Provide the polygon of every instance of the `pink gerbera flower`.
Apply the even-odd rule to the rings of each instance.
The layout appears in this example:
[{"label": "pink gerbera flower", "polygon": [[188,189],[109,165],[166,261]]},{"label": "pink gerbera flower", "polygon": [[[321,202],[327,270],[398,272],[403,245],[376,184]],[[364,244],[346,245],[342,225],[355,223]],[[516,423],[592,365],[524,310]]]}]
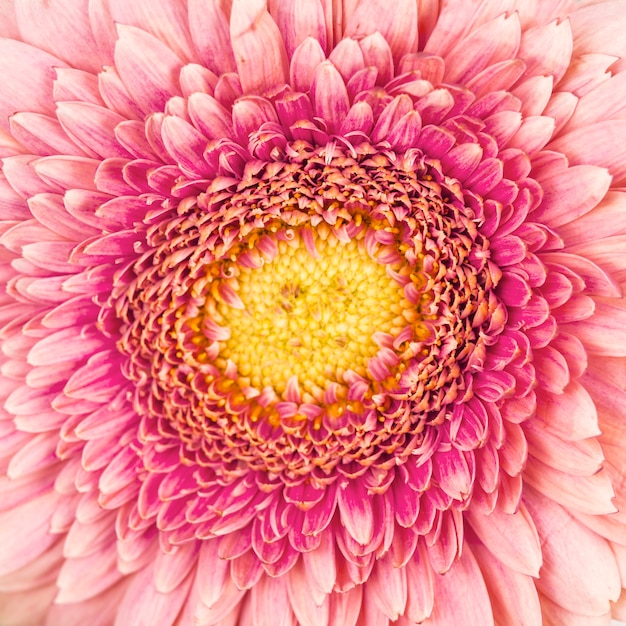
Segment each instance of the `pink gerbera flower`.
[{"label": "pink gerbera flower", "polygon": [[4,626],[388,626],[558,626],[602,626],[626,612],[626,452],[623,447],[626,418],[626,148],[626,1],[580,3],[558,0],[0,0],[0,242],[2,291],[0,297],[0,623]]}]

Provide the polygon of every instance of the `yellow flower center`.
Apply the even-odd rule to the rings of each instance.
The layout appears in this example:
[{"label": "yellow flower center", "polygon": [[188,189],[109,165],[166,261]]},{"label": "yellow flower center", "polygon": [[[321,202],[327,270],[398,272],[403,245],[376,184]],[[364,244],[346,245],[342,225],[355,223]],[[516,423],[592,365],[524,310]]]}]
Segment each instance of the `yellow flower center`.
[{"label": "yellow flower center", "polygon": [[387,271],[387,266],[368,254],[363,236],[344,243],[330,233],[323,238],[318,234],[312,239],[316,250],[310,250],[297,232],[290,241],[277,241],[278,254],[258,268],[241,267],[236,280],[231,282],[244,308],[239,308],[222,301],[216,303],[212,316],[214,321],[230,329],[230,337],[221,345],[220,358],[233,360],[243,381],[258,389],[270,386],[280,395],[285,391],[288,380],[296,375],[304,401],[319,400],[330,382],[342,382],[343,373],[349,368],[362,376],[368,376],[367,363],[381,349],[374,338],[377,332],[397,335],[408,323],[403,315],[411,306],[405,298],[403,288]]}]

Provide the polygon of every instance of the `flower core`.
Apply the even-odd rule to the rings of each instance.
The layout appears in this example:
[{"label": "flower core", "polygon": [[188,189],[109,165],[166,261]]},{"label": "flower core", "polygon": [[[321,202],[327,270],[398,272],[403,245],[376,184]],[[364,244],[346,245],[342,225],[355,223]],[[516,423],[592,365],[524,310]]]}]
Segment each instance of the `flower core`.
[{"label": "flower core", "polygon": [[324,238],[310,234],[310,249],[298,233],[290,240],[277,242],[275,258],[259,268],[242,267],[236,282],[236,296],[228,302],[208,300],[207,311],[215,322],[230,329],[230,337],[225,341],[216,364],[225,368],[229,359],[235,363],[243,383],[258,389],[271,387],[279,394],[283,394],[291,377],[296,375],[301,391],[320,401],[329,382],[343,382],[343,374],[348,368],[363,376],[367,376],[367,363],[380,350],[374,338],[375,333],[382,332],[396,336],[408,322],[402,315],[405,310],[408,318],[411,306],[404,297],[402,286],[387,274],[386,266],[367,255],[363,237],[343,243],[330,233]]}]

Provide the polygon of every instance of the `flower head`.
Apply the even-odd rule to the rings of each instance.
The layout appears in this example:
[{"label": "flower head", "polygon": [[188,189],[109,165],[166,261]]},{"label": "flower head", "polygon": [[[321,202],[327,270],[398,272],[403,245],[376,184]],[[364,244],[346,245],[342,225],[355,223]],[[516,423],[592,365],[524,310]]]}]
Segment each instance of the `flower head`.
[{"label": "flower head", "polygon": [[12,1],[0,4],[0,109],[1,383],[0,444],[0,622],[11,626],[90,624],[349,626],[603,624],[626,613],[621,593],[626,556],[623,424],[626,418],[625,153],[623,2],[374,0],[337,3],[292,0]]}]

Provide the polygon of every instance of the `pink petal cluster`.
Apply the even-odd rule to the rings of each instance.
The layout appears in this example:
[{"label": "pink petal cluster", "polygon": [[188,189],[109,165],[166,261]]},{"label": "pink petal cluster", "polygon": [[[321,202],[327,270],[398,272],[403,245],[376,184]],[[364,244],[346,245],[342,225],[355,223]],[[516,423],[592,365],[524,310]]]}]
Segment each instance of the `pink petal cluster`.
[{"label": "pink petal cluster", "polygon": [[[626,0],[499,0],[0,0],[0,564],[0,623],[4,626],[389,626],[609,626],[612,617],[626,619],[626,299]],[[267,384],[267,375],[230,359],[228,310],[246,309],[240,289],[246,278],[300,243],[313,263],[328,240],[338,251],[359,248],[367,262],[383,266],[399,302],[366,362],[331,368],[323,381],[291,375],[280,387]]]}]

